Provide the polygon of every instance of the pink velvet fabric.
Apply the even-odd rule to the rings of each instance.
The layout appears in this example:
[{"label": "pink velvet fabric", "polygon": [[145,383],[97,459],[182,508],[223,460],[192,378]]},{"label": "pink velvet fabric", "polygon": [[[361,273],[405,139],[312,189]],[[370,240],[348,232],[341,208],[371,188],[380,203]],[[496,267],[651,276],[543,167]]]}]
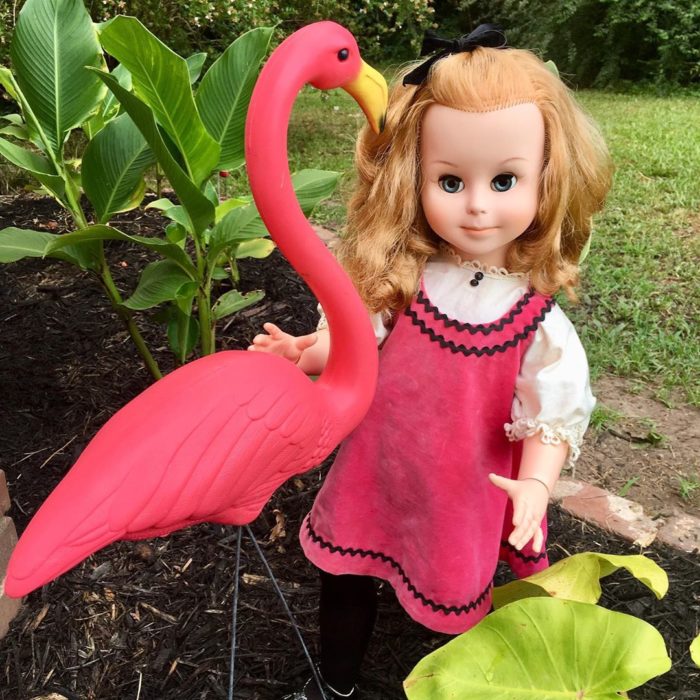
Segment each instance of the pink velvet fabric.
[{"label": "pink velvet fabric", "polygon": [[506,543],[512,516],[507,495],[488,481],[488,472],[515,478],[521,445],[507,441],[503,424],[510,422],[515,383],[522,357],[553,301],[535,293],[526,294],[505,316],[488,325],[461,324],[438,312],[423,289],[397,321],[380,354],[379,384],[373,405],[363,422],[344,442],[311,511],[301,526],[301,544],[310,561],[329,573],[371,575],[389,581],[409,615],[428,628],[445,633],[462,633],[478,622],[490,610],[492,581],[499,558],[507,560],[517,577],[528,575],[548,566],[546,554],[536,555],[529,546],[518,553]]}]

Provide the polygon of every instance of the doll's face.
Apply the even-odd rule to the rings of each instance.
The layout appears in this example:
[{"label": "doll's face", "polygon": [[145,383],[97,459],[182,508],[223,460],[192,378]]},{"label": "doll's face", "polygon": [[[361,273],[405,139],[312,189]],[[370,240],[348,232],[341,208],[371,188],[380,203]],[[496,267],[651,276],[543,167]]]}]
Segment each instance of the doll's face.
[{"label": "doll's face", "polygon": [[543,117],[534,103],[524,103],[509,108],[481,113],[465,112],[437,104],[428,107],[422,123],[421,138],[421,163],[423,182],[421,201],[427,221],[434,232],[453,247],[464,260],[477,260],[486,265],[504,267],[508,248],[530,225],[537,212],[540,175],[543,167],[545,134]]}]

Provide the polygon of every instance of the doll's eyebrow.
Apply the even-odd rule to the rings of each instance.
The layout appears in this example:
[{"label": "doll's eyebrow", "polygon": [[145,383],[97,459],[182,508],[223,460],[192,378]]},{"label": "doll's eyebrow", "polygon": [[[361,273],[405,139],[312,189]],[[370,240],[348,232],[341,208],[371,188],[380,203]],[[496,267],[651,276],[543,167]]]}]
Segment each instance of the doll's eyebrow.
[{"label": "doll's eyebrow", "polygon": [[508,163],[515,161],[528,161],[528,158],[524,157],[515,156],[506,159],[499,164],[499,167],[507,164]]},{"label": "doll's eyebrow", "polygon": [[435,164],[442,164],[455,168],[460,167],[456,164],[448,161],[442,160],[436,160],[432,162]]}]

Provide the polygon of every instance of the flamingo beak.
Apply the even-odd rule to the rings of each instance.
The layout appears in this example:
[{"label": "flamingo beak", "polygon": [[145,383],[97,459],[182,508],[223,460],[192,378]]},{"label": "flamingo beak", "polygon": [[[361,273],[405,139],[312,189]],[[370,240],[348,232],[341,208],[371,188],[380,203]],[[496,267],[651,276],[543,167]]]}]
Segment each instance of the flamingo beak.
[{"label": "flamingo beak", "polygon": [[370,126],[375,133],[380,133],[384,128],[388,98],[388,89],[386,81],[380,73],[362,60],[360,71],[356,78],[341,87],[353,97],[365,114]]}]

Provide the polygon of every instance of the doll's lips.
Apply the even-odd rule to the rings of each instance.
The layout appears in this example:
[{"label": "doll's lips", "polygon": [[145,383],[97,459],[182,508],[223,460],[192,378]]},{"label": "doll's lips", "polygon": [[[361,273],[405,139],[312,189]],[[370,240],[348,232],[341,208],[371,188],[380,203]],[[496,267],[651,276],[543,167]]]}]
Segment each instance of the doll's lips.
[{"label": "doll's lips", "polygon": [[480,228],[476,227],[463,227],[465,226],[461,227],[465,232],[472,233],[481,233],[493,230],[493,227],[484,227]]}]

